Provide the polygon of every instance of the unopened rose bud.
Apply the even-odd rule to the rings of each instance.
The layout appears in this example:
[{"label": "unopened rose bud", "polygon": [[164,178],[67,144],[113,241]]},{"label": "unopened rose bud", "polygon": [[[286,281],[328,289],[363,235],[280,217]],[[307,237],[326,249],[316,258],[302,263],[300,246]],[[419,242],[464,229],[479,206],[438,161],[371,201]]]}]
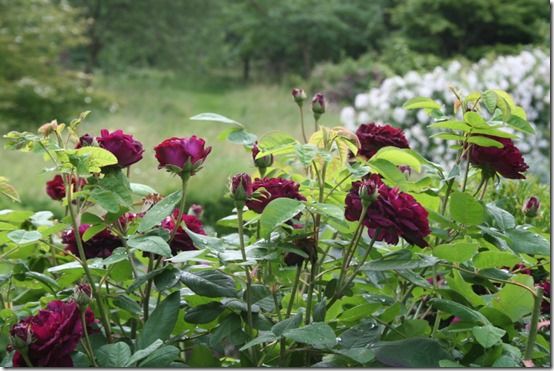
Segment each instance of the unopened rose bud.
[{"label": "unopened rose bud", "polygon": [[258,144],[254,144],[252,148],[252,157],[254,161],[255,166],[259,169],[261,174],[265,173],[265,169],[269,167],[273,164],[273,155],[264,156],[259,158],[256,158],[259,152],[260,154],[260,150],[257,145]]},{"label": "unopened rose bud", "polygon": [[320,116],[324,113],[325,113],[326,105],[326,101],[324,96],[322,93],[318,93],[316,94],[315,94],[312,100],[312,109],[315,119],[318,120]]},{"label": "unopened rose bud", "polygon": [[376,200],[378,196],[377,184],[370,179],[368,180],[364,180],[361,184],[358,193],[363,205],[366,207],[368,206]]},{"label": "unopened rose bud", "polygon": [[295,102],[300,106],[302,106],[304,101],[307,99],[307,96],[304,90],[299,88],[293,88],[292,91],[292,95]]},{"label": "unopened rose bud", "polygon": [[88,134],[85,134],[79,138],[79,142],[77,144],[75,148],[80,148],[88,146],[92,146],[94,142],[94,137]]},{"label": "unopened rose bud", "polygon": [[522,211],[525,216],[531,218],[536,217],[540,208],[540,201],[534,195],[526,200],[522,208]]},{"label": "unopened rose bud", "polygon": [[252,196],[253,190],[252,180],[250,176],[245,173],[234,175],[231,181],[230,188],[231,197],[238,202],[243,202],[247,200]]},{"label": "unopened rose bud", "polygon": [[92,299],[92,290],[90,285],[86,284],[78,284],[74,289],[74,293],[73,297],[75,301],[79,306],[81,309],[85,309],[90,303]]},{"label": "unopened rose bud", "polygon": [[20,352],[26,353],[30,344],[33,342],[31,323],[23,321],[18,323],[14,325],[10,332],[10,341],[13,348]]},{"label": "unopened rose bud", "polygon": [[58,126],[57,120],[52,120],[51,122],[43,124],[38,130],[39,133],[46,137],[48,136],[53,132],[57,130]]},{"label": "unopened rose bud", "polygon": [[189,209],[188,212],[189,215],[193,215],[199,219],[201,219],[202,216],[204,212],[204,210],[202,206],[197,204],[192,204]]}]

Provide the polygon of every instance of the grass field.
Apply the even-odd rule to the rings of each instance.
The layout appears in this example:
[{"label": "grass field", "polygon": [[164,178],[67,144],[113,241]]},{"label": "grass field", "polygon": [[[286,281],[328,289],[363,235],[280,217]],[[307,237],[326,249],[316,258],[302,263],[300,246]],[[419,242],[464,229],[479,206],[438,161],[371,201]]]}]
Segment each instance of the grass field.
[{"label": "grass field", "polygon": [[[257,85],[238,87],[223,83],[219,86],[210,86],[185,82],[173,76],[156,73],[135,74],[118,77],[97,76],[96,86],[112,98],[112,109],[95,109],[81,127],[82,131],[97,135],[102,128],[120,129],[132,134],[143,143],[145,150],[143,161],[132,167],[132,181],[148,184],[164,194],[179,187],[179,182],[167,173],[157,169],[157,163],[154,157],[153,147],[164,139],[173,136],[188,136],[195,134],[204,138],[213,149],[200,173],[191,180],[189,197],[191,201],[202,203],[219,201],[226,190],[228,176],[239,171],[255,171],[249,154],[242,146],[218,140],[217,135],[225,127],[217,123],[190,121],[189,117],[202,112],[215,112],[243,123],[250,132],[260,135],[270,131],[281,130],[300,137],[297,106],[292,101],[289,87],[273,85]],[[0,176],[6,176],[19,191],[22,199],[20,207],[38,209],[60,207],[48,199],[44,191],[44,183],[53,176],[41,170],[46,167],[40,156],[9,151],[2,148],[0,152]],[[333,126],[338,125],[338,112],[332,110],[321,118],[322,125]],[[12,203],[0,199],[0,207],[17,207]],[[311,128],[311,112],[309,106],[305,108],[307,120]],[[53,118],[44,117],[44,122]]]}]

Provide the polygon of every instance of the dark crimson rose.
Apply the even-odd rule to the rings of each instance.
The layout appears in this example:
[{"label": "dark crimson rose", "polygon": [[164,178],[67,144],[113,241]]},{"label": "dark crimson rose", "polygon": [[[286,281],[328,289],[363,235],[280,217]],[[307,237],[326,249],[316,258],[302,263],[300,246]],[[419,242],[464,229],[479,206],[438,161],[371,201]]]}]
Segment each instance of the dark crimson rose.
[{"label": "dark crimson rose", "polygon": [[[538,284],[538,286],[543,288],[544,291],[543,295],[545,299],[546,298],[550,299],[551,297],[551,284],[549,280],[544,280]],[[543,300],[541,304],[541,313],[546,314],[550,314],[550,304],[547,300]]]},{"label": "dark crimson rose", "polygon": [[526,200],[522,208],[522,213],[527,217],[532,218],[537,216],[540,208],[540,202],[537,197],[533,196]]},{"label": "dark crimson rose", "polygon": [[273,155],[264,156],[259,158],[256,158],[256,157],[260,151],[258,146],[256,142],[252,148],[252,156],[254,163],[256,167],[266,169],[264,168],[270,167],[273,163],[274,160]]},{"label": "dark crimson rose", "polygon": [[[390,244],[397,244],[400,237],[404,238],[408,243],[423,247],[428,246],[424,238],[430,233],[427,211],[409,194],[401,192],[396,188],[391,188],[381,182],[377,175],[374,174],[368,177],[371,180],[378,186],[378,196],[375,201],[370,204],[363,222],[368,229],[369,236],[380,241],[385,241]],[[362,204],[359,195],[359,190],[362,182],[354,182],[350,191],[345,200],[345,219],[352,221],[358,221],[361,215],[362,209]]]},{"label": "dark crimson rose", "polygon": [[76,149],[92,145],[94,141],[94,137],[93,137],[87,133],[88,134],[85,134],[79,138],[79,144],[78,142],[75,148],[77,148]]},{"label": "dark crimson rose", "polygon": [[471,146],[469,158],[471,164],[482,169],[489,176],[498,173],[506,178],[513,179],[525,179],[524,172],[529,168],[525,162],[521,153],[514,144],[512,140],[508,138],[504,138],[493,136],[485,136],[503,144],[503,148],[489,147],[484,147],[474,144]]},{"label": "dark crimson rose", "polygon": [[[26,336],[30,333],[32,340],[28,348],[28,357],[34,367],[72,367],[73,363],[71,357],[84,333],[78,306],[74,301],[66,302],[57,300],[49,303],[46,308],[39,311],[35,316],[27,317],[14,326],[11,330],[12,337]],[[92,326],[95,322],[94,315],[88,307],[85,316],[88,333],[94,332]],[[20,353],[16,351],[13,357],[13,367],[27,367],[26,363]]]},{"label": "dark crimson rose", "polygon": [[232,177],[230,187],[230,191],[232,198],[236,201],[245,201],[251,197],[253,192],[252,178],[248,174],[244,173],[240,173]]},{"label": "dark crimson rose", "polygon": [[181,138],[173,137],[165,140],[159,144],[154,148],[156,157],[159,163],[159,168],[167,167],[170,171],[172,167],[178,170],[179,173],[186,172],[190,172],[190,175],[194,175],[211,151],[212,147],[205,147],[205,140],[194,135],[189,138]]},{"label": "dark crimson rose", "polygon": [[[198,249],[194,245],[192,240],[180,224],[173,239],[170,243],[171,250],[174,255],[181,251],[189,251]],[[192,215],[183,214],[182,219],[188,229],[197,234],[206,235],[202,223],[196,216]],[[167,217],[162,221],[161,226],[165,229],[170,232],[175,228],[175,221],[179,215],[179,210],[175,209],[172,215]]]},{"label": "dark crimson rose", "polygon": [[409,148],[409,144],[405,136],[401,130],[388,125],[379,125],[375,123],[367,123],[359,126],[356,132],[356,135],[360,141],[361,147],[358,151],[358,155],[363,157],[367,160],[374,156],[379,149],[387,146],[391,146],[401,148]]},{"label": "dark crimson rose", "polygon": [[[103,258],[109,257],[115,248],[123,246],[123,244],[119,237],[116,236],[106,229],[105,229],[100,232],[85,242],[83,242],[83,246],[85,253],[87,259],[98,257]],[[80,256],[78,250],[74,234],[72,228],[62,234],[62,241],[66,246],[66,250],[77,256]],[[91,225],[85,224],[81,224],[79,228],[79,231],[81,238]]]},{"label": "dark crimson rose", "polygon": [[121,130],[117,130],[111,133],[106,129],[102,129],[100,136],[96,138],[100,147],[109,151],[117,158],[119,167],[124,168],[129,166],[141,160],[144,150],[142,144],[138,141],[134,139],[132,135],[126,134]]},{"label": "dark crimson rose", "polygon": [[267,205],[273,200],[279,198],[289,198],[303,201],[307,200],[303,195],[299,193],[299,184],[290,180],[279,178],[263,178],[261,179],[257,178],[253,183],[253,190],[255,191],[260,190],[260,194],[246,201],[246,206],[257,213],[261,214]]},{"label": "dark crimson rose", "polygon": [[[46,183],[46,193],[54,200],[62,200],[66,196],[63,178],[61,175],[55,175],[55,177],[51,180]],[[78,182],[80,190],[87,183],[85,179],[81,178],[73,177],[72,180],[73,189],[75,190]]]},{"label": "dark crimson rose", "polygon": [[[305,238],[299,238],[294,240],[293,243],[297,249],[305,252],[308,256],[311,262],[316,261],[317,257],[317,251],[314,238],[307,237]],[[302,264],[305,258],[293,252],[289,252],[284,256],[284,261],[287,266],[291,266],[295,265],[298,266]]]}]

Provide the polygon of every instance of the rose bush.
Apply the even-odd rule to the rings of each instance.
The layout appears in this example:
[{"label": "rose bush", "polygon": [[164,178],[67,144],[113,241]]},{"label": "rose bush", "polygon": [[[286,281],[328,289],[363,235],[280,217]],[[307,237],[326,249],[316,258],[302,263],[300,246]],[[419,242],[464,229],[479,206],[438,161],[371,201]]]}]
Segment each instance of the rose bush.
[{"label": "rose bush", "polygon": [[[58,219],[49,211],[0,210],[0,339],[5,346],[2,366],[74,367],[277,367],[513,367],[550,365],[550,237],[547,192],[531,195],[525,181],[527,166],[519,148],[521,136],[534,132],[523,110],[509,94],[499,90],[486,90],[463,96],[457,92],[451,111],[427,97],[412,98],[401,109],[423,111],[430,119],[435,139],[445,141],[454,160],[446,165],[425,159],[399,127],[364,122],[356,131],[324,125],[326,105],[324,96],[318,92],[310,102],[315,125],[305,125],[306,93],[301,89],[293,89],[291,107],[299,112],[298,138],[290,133],[272,132],[258,137],[237,121],[209,112],[192,117],[194,121],[217,121],[223,127],[220,137],[244,147],[257,172],[237,174],[226,180],[233,209],[217,223],[221,234],[203,224],[203,206],[187,203],[187,185],[202,176],[202,166],[209,166],[211,146],[195,135],[165,139],[153,149],[145,149],[136,139],[120,130],[102,130],[100,136],[79,134],[85,114],[68,124],[49,123],[37,132],[11,132],[5,135],[6,148],[42,153],[55,177],[47,186],[47,195],[62,202],[67,212]],[[157,158],[160,170],[172,172],[175,191],[164,196],[147,185],[135,183],[129,165],[140,166],[141,157]]]}]

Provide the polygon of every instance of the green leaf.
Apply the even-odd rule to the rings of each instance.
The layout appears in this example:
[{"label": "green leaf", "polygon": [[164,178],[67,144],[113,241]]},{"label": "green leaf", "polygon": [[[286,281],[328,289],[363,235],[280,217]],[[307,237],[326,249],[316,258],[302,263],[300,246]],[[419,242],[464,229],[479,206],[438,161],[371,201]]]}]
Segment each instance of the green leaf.
[{"label": "green leaf", "polygon": [[503,144],[497,141],[490,138],[481,136],[472,135],[467,138],[467,142],[475,144],[482,147],[488,147],[503,148]]},{"label": "green leaf", "polygon": [[380,335],[380,329],[377,325],[372,322],[365,320],[349,328],[340,334],[340,346],[344,348],[365,348],[374,343],[379,339]]},{"label": "green leaf", "polygon": [[218,122],[232,125],[238,128],[244,128],[244,125],[236,121],[216,113],[201,113],[196,115],[189,118],[190,120],[197,121],[207,121]]},{"label": "green leaf", "polygon": [[452,193],[449,208],[451,217],[459,223],[466,225],[477,225],[483,223],[485,216],[485,209],[481,203],[467,193],[456,191]]},{"label": "green leaf", "polygon": [[217,270],[205,270],[194,273],[183,271],[181,274],[181,281],[194,292],[199,295],[209,297],[237,297],[237,293],[233,279],[229,276]]},{"label": "green leaf", "polygon": [[424,109],[422,108],[431,109],[440,109],[441,105],[433,100],[429,98],[423,97],[417,97],[410,99],[403,104],[403,108],[411,110],[412,109]]},{"label": "green leaf", "polygon": [[260,158],[270,154],[279,155],[291,153],[295,152],[298,141],[294,137],[289,134],[282,132],[271,132],[261,137],[258,144],[260,151],[257,156],[257,158]]},{"label": "green leaf", "polygon": [[460,318],[464,321],[469,322],[482,324],[487,325],[491,323],[488,320],[484,315],[479,312],[459,303],[450,300],[444,299],[437,299],[435,298],[430,301],[432,307],[440,310],[454,315]]},{"label": "green leaf", "polygon": [[100,172],[102,167],[113,165],[118,163],[117,159],[111,152],[100,147],[90,146],[86,146],[75,150],[75,154],[79,157],[84,158],[85,167],[86,171],[92,173],[96,173]]},{"label": "green leaf", "polygon": [[165,345],[151,353],[147,358],[140,362],[139,367],[145,368],[147,367],[156,368],[169,367],[171,363],[179,357],[180,349],[172,345]]},{"label": "green leaf", "polygon": [[480,344],[485,348],[489,348],[495,345],[499,342],[506,332],[505,330],[495,327],[491,325],[484,326],[477,326],[472,328],[472,332],[476,340]]},{"label": "green leaf", "polygon": [[32,243],[37,241],[42,238],[42,234],[37,231],[15,230],[7,234],[8,239],[18,245],[24,245]]},{"label": "green leaf", "polygon": [[492,114],[494,111],[497,105],[497,95],[494,91],[490,90],[486,90],[482,95],[482,100],[487,111]]},{"label": "green leaf", "polygon": [[424,368],[439,367],[439,361],[451,358],[450,354],[444,349],[437,340],[421,337],[408,338],[410,339],[387,342],[380,342],[374,349],[376,359],[388,366],[397,367]]},{"label": "green leaf", "polygon": [[528,121],[521,117],[515,115],[511,115],[507,122],[508,125],[513,128],[528,134],[533,134],[536,132],[535,131]]},{"label": "green leaf", "polygon": [[434,128],[440,128],[444,129],[457,130],[465,132],[469,132],[472,128],[464,122],[462,121],[453,120],[449,120],[447,121],[443,121],[430,124],[429,127]]},{"label": "green leaf", "polygon": [[85,242],[89,240],[99,233],[106,229],[106,225],[102,224],[98,224],[100,225],[93,225],[88,228],[85,232],[82,237],[82,241]]},{"label": "green leaf", "polygon": [[136,315],[140,313],[141,313],[142,309],[140,305],[135,301],[128,296],[124,295],[119,295],[113,299],[113,304],[118,307],[125,310],[130,313]]},{"label": "green leaf", "polygon": [[472,285],[464,280],[460,272],[456,270],[452,270],[450,275],[447,279],[448,284],[451,289],[457,292],[465,298],[471,305],[476,306],[480,306],[485,305],[485,300],[480,296],[475,293],[472,288]]},{"label": "green leaf", "polygon": [[154,205],[150,210],[148,210],[142,219],[138,228],[138,232],[144,232],[159,224],[166,217],[172,213],[174,209],[177,204],[181,199],[181,191],[177,191],[169,195],[159,202]]},{"label": "green leaf", "polygon": [[[524,316],[532,312],[534,302],[532,294],[527,289],[510,284],[505,284],[505,286],[499,291],[494,294],[492,301],[492,306],[509,316],[514,322],[519,320]],[[520,274],[512,277],[512,281],[520,283],[528,287],[533,288],[534,282],[532,276]]]},{"label": "green leaf", "polygon": [[96,359],[100,367],[109,368],[116,368],[125,367],[127,363],[131,356],[131,351],[128,345],[124,342],[116,342],[118,343],[107,344],[102,346],[95,351]]},{"label": "green leaf", "polygon": [[27,271],[29,272],[25,272],[25,278],[32,279],[34,279],[42,283],[48,287],[53,291],[55,290],[53,289],[59,289],[59,286],[57,282],[52,278],[44,274],[37,272],[31,271]]},{"label": "green leaf", "polygon": [[348,349],[334,350],[335,353],[346,357],[353,360],[359,364],[363,365],[371,361],[375,358],[375,354],[372,350],[365,348],[351,348],[353,349]]},{"label": "green leaf", "polygon": [[399,250],[367,263],[362,266],[362,270],[367,271],[379,271],[402,270],[422,268],[434,265],[439,261],[436,258],[431,256],[421,256],[414,259],[411,252],[408,250]]},{"label": "green leaf", "polygon": [[202,259],[197,259],[199,256],[204,254],[206,250],[192,250],[188,251],[183,251],[172,257],[168,259],[165,260],[174,263],[183,263],[185,262],[201,260]]},{"label": "green leaf", "polygon": [[520,262],[521,260],[518,256],[506,251],[485,251],[476,255],[473,259],[473,263],[474,267],[478,269],[482,269],[500,267],[504,267],[506,266],[511,267]]},{"label": "green leaf", "polygon": [[454,262],[458,263],[466,261],[472,258],[477,252],[479,245],[474,242],[470,242],[459,240],[452,243],[438,245],[433,248],[433,255],[441,259],[446,260],[450,262]]},{"label": "green leaf", "polygon": [[157,194],[158,192],[150,186],[138,183],[130,183],[130,188],[132,192],[133,193],[140,196],[147,196],[151,194]]},{"label": "green leaf", "polygon": [[302,202],[294,199],[286,198],[278,198],[271,201],[264,209],[260,219],[260,233],[261,237],[268,237],[273,230],[280,225],[294,217],[303,210],[304,210],[305,206]]},{"label": "green leaf", "polygon": [[229,246],[223,239],[216,237],[204,235],[199,234],[192,231],[185,226],[183,228],[191,239],[194,245],[201,250],[207,250],[215,252],[224,252]]},{"label": "green leaf", "polygon": [[464,121],[470,125],[471,126],[477,128],[488,128],[489,126],[483,117],[481,117],[478,113],[471,111],[469,111],[464,114]]},{"label": "green leaf", "polygon": [[459,141],[463,141],[464,139],[464,137],[460,135],[454,134],[447,132],[443,132],[441,133],[437,133],[430,136],[430,138],[436,138],[446,140]]},{"label": "green leaf", "polygon": [[300,312],[295,315],[279,322],[274,325],[271,329],[272,332],[277,336],[281,336],[286,331],[292,329],[298,328],[302,322],[303,314]]},{"label": "green leaf", "polygon": [[191,367],[220,367],[221,365],[220,360],[214,356],[212,349],[205,344],[201,343],[195,343],[192,347],[192,349],[187,356],[187,365]]},{"label": "green leaf", "polygon": [[132,236],[128,241],[128,245],[133,249],[130,251],[138,250],[153,253],[162,256],[167,257],[171,257],[171,249],[167,242],[162,238],[158,236]]},{"label": "green leaf", "polygon": [[[110,170],[104,177],[100,179],[95,183],[89,183],[88,187],[92,187],[90,197],[98,203],[98,205],[107,211],[113,213],[117,213],[121,207],[129,208],[132,207],[132,198],[131,189],[129,185],[128,180],[121,170]],[[92,147],[83,147],[86,148],[94,148]]]},{"label": "green leaf", "polygon": [[138,340],[138,347],[141,349],[145,348],[151,344],[158,340],[162,343],[162,340],[167,340],[176,324],[180,303],[180,295],[179,291],[176,291],[166,297],[156,308],[151,314],[145,324]]},{"label": "green leaf", "polygon": [[50,211],[41,211],[37,212],[31,216],[30,221],[35,227],[39,227],[43,226],[46,227],[50,227],[54,225],[54,222],[50,219],[55,215]]},{"label": "green leaf", "polygon": [[406,149],[389,146],[379,149],[375,155],[371,158],[369,162],[370,164],[375,161],[379,159],[387,160],[397,166],[402,165],[407,165],[419,173],[421,170],[421,163],[418,157],[414,155],[410,149]]},{"label": "green leaf", "polygon": [[208,323],[214,320],[225,310],[225,306],[218,302],[210,302],[190,309],[186,312],[184,317],[185,321],[195,324],[201,324]]},{"label": "green leaf", "polygon": [[487,203],[486,208],[487,213],[493,220],[495,225],[500,229],[504,231],[509,229],[513,229],[516,225],[514,216],[507,211],[503,209],[498,207],[492,203]]},{"label": "green leaf", "polygon": [[146,348],[138,350],[130,357],[125,366],[125,367],[129,367],[131,366],[137,362],[147,357],[163,345],[163,341],[161,339],[157,339],[148,346]]},{"label": "green leaf", "polygon": [[506,236],[508,237],[507,242],[510,249],[517,253],[523,253],[532,255],[549,256],[550,254],[550,245],[549,241],[537,233],[519,227],[517,228],[505,231]]},{"label": "green leaf", "polygon": [[319,349],[332,348],[337,342],[335,333],[329,325],[321,322],[315,322],[301,328],[289,329],[283,332],[283,336],[294,341],[312,346]]},{"label": "green leaf", "polygon": [[268,342],[272,342],[278,339],[278,338],[274,333],[270,332],[260,332],[259,336],[247,343],[238,350],[243,351],[260,344]]}]

